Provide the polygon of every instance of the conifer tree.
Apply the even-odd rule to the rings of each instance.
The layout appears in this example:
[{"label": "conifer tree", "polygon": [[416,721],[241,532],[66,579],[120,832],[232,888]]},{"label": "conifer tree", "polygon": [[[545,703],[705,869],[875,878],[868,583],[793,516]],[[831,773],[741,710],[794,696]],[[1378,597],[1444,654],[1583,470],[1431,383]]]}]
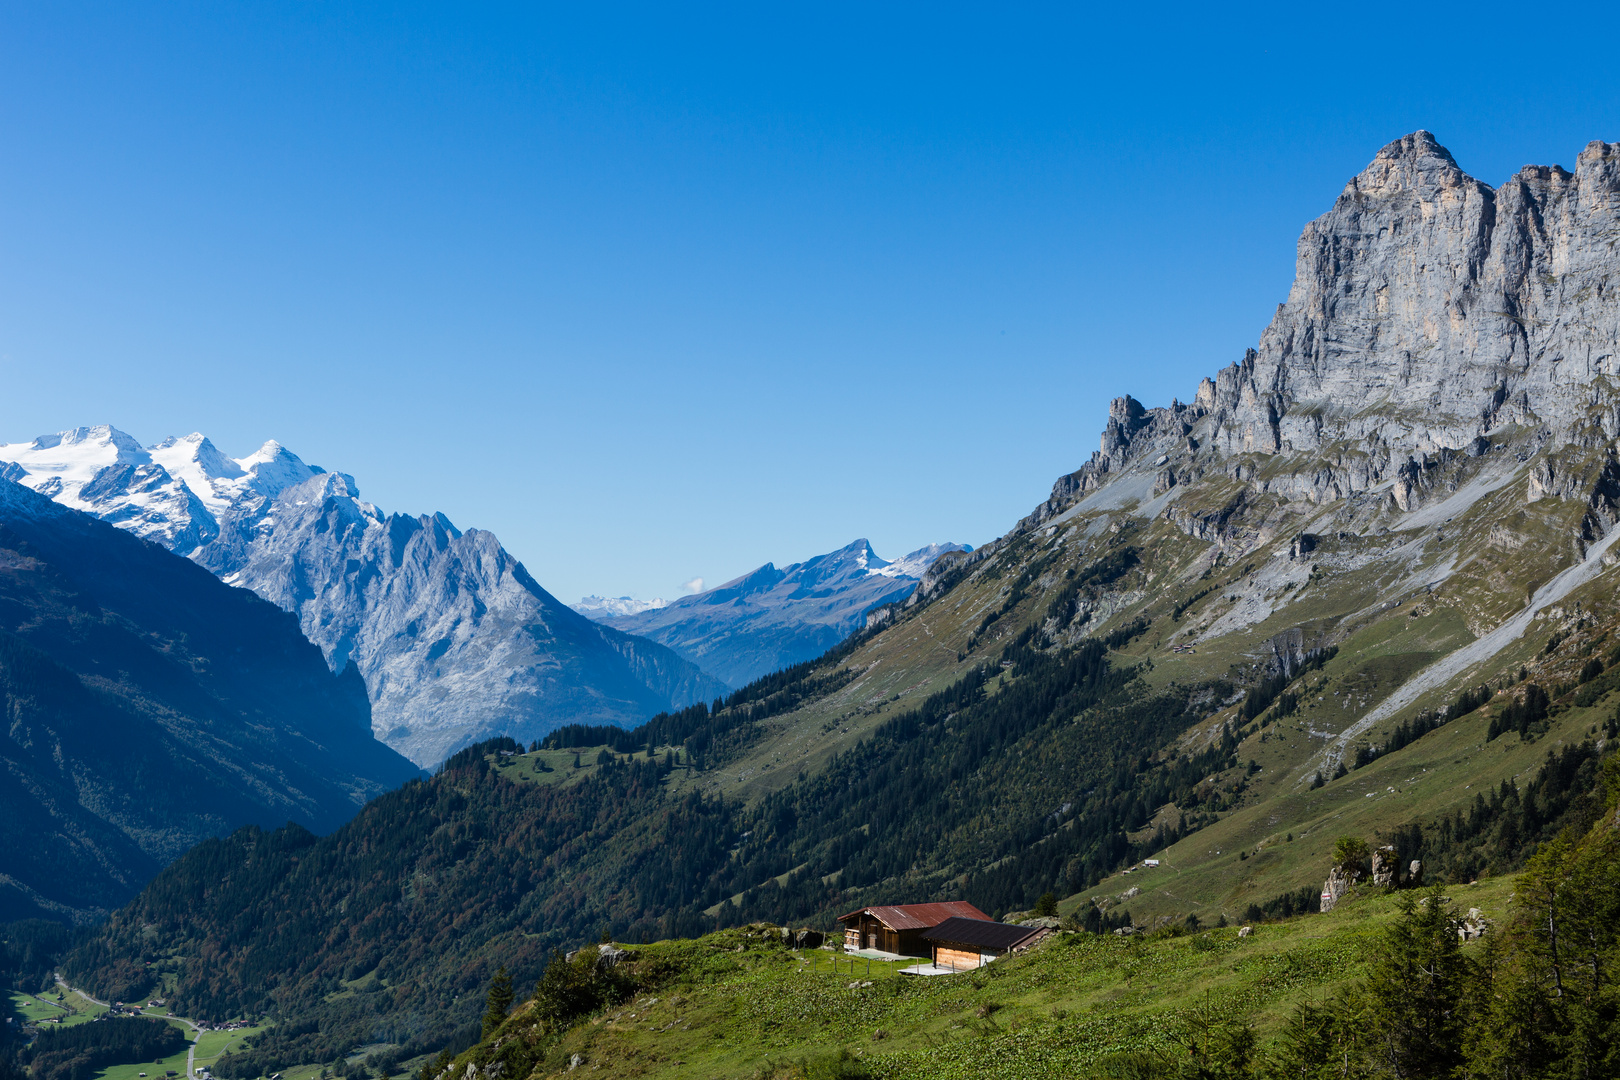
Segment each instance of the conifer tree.
[{"label": "conifer tree", "polygon": [[1402,915],[1386,934],[1384,950],[1371,971],[1367,987],[1367,1017],[1373,1036],[1372,1056],[1391,1076],[1447,1077],[1462,1060],[1465,1004],[1471,968],[1461,949],[1458,918],[1446,911],[1440,889],[1434,888],[1419,903],[1408,894],[1401,903]]},{"label": "conifer tree", "polygon": [[492,980],[488,993],[486,1010],[483,1018],[482,1031],[485,1038],[489,1037],[506,1019],[514,999],[512,981],[505,967],[501,964]]}]

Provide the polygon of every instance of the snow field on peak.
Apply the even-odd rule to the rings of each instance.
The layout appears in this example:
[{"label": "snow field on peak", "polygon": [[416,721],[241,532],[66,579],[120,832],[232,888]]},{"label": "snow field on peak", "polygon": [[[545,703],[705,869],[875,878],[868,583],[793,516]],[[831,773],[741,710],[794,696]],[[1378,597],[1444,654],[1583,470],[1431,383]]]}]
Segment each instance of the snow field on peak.
[{"label": "snow field on peak", "polygon": [[[267,498],[322,471],[301,461],[273,440],[241,459],[228,458],[200,433],[168,438],[145,449],[129,435],[109,425],[97,425],[41,436],[29,442],[0,444],[0,462],[12,463],[23,471],[22,483],[74,509],[90,510],[101,501],[83,498],[80,493],[107,468],[121,464],[149,470],[134,477],[140,488],[127,488],[127,502],[155,514],[160,502],[179,500],[169,515],[183,508],[187,494],[194,496],[216,519],[251,492]],[[135,515],[124,514],[117,524],[135,528]],[[162,483],[166,477],[176,484]]]},{"label": "snow field on peak", "polygon": [[933,543],[910,553],[897,560],[883,564],[878,568],[869,570],[870,573],[890,577],[904,577],[920,579],[932,563],[940,556],[949,552],[972,550],[971,546],[952,543]]},{"label": "snow field on peak", "polygon": [[643,611],[665,608],[667,602],[661,598],[656,598],[650,601],[643,601],[627,596],[612,598],[590,595],[571,605],[574,610],[590,618],[609,618],[637,614]]}]

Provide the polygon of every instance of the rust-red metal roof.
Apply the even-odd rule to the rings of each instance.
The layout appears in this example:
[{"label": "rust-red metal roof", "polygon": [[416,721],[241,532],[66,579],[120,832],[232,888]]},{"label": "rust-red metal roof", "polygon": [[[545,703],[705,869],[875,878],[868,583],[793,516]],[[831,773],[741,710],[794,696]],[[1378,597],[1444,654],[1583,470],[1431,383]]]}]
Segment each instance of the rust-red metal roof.
[{"label": "rust-red metal roof", "polygon": [[844,922],[868,912],[887,928],[894,931],[931,928],[952,917],[987,921],[991,921],[989,916],[965,901],[956,901],[907,905],[876,906],[860,909],[839,917],[838,922]]}]

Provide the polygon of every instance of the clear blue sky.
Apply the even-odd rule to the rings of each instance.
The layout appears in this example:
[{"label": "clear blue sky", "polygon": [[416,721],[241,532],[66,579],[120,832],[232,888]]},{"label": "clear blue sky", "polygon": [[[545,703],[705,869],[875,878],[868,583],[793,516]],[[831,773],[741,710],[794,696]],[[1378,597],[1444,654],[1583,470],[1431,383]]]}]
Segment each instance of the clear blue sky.
[{"label": "clear blue sky", "polygon": [[237,456],[273,436],[313,463],[355,474],[365,495],[388,511],[445,511],[459,526],[491,528],[555,594],[673,595],[693,575],[715,583],[768,560],[785,564],[865,536],[888,558],[935,539],[982,543],[1005,530],[1094,449],[1109,398],[1128,391],[1150,404],[1191,397],[1199,377],[1242,356],[1288,291],[1297,234],[1386,141],[1426,126],[1478,177],[1496,185],[1526,162],[1572,164],[1588,139],[1620,140],[1615,5],[1561,6],[1557,19],[1506,6],[1276,9],[975,7],[383,5],[306,3],[5,4],[0,15],[0,442],[107,421],[146,441],[200,429]]}]

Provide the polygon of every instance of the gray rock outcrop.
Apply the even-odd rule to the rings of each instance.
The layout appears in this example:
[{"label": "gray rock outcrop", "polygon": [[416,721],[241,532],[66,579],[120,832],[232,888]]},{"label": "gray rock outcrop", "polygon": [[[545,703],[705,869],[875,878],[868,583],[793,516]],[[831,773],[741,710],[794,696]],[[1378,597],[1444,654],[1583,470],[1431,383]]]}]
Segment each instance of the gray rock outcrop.
[{"label": "gray rock outcrop", "polygon": [[1341,867],[1333,866],[1323,887],[1320,902],[1320,911],[1325,912],[1331,911],[1342,899],[1350,893],[1355,884],[1355,876]]},{"label": "gray rock outcrop", "polygon": [[1394,847],[1386,845],[1375,849],[1372,854],[1372,872],[1371,879],[1374,886],[1385,888],[1393,888],[1396,884],[1397,853]]},{"label": "gray rock outcrop", "polygon": [[[1200,385],[1192,401],[1149,410],[1129,396],[1114,401],[1098,452],[1079,470],[1060,479],[1032,522],[1037,524],[1134,462],[1157,477],[1152,492],[1162,496],[1175,482],[1214,471],[1288,497],[1327,502],[1386,484],[1400,509],[1413,510],[1424,500],[1435,467],[1454,456],[1487,453],[1493,433],[1513,425],[1539,432],[1549,444],[1594,443],[1620,436],[1620,305],[1616,301],[1614,244],[1620,237],[1620,143],[1591,142],[1578,156],[1573,173],[1556,166],[1526,166],[1497,190],[1465,174],[1432,135],[1420,130],[1388,144],[1345,188],[1330,211],[1308,225],[1299,240],[1294,285],[1254,350]],[[1263,479],[1248,458],[1298,455],[1299,468],[1268,469]],[[1214,540],[1221,523],[1197,519],[1182,528]],[[1531,486],[1558,491],[1555,472],[1545,467]]]}]

